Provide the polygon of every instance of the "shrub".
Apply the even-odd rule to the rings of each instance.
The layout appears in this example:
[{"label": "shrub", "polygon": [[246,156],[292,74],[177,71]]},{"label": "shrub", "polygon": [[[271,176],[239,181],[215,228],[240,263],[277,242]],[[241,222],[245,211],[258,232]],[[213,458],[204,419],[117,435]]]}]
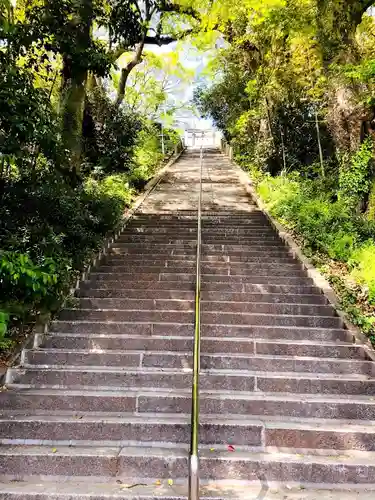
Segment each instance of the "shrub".
[{"label": "shrub", "polygon": [[351,256],[349,262],[351,269],[351,274],[354,279],[361,284],[366,286],[368,289],[368,296],[370,304],[375,305],[375,245],[373,241],[369,241],[354,251]]},{"label": "shrub", "polygon": [[373,239],[375,235],[375,225],[362,216],[354,215],[349,207],[341,200],[332,203],[330,193],[318,192],[314,187],[315,181],[300,181],[297,174],[289,174],[273,178],[269,176],[264,177],[257,187],[258,192],[272,214],[301,237],[305,246],[310,250],[320,252],[335,260],[347,263],[351,266],[352,271],[351,275],[359,283],[368,287],[370,300],[375,300],[375,248]]},{"label": "shrub", "polygon": [[371,185],[370,181],[371,177],[371,173],[370,164],[373,158],[373,143],[371,138],[368,138],[360,147],[356,153],[349,159],[345,155],[342,159],[342,165],[340,170],[339,181],[340,190],[339,191],[339,196],[351,209],[358,209],[358,206],[361,201],[369,193]]}]

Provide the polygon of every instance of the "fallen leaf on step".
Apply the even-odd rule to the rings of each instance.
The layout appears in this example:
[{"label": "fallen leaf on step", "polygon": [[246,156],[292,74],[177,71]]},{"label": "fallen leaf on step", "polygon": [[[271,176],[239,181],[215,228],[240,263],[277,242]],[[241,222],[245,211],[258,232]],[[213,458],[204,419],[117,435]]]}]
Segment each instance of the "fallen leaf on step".
[{"label": "fallen leaf on step", "polygon": [[212,452],[215,451],[215,448],[210,448],[211,453]]},{"label": "fallen leaf on step", "polygon": [[57,449],[56,448],[52,448],[52,452],[55,453],[57,452]]},{"label": "fallen leaf on step", "polygon": [[160,480],[156,480],[155,483],[155,485],[160,486],[162,484]]},{"label": "fallen leaf on step", "polygon": [[168,479],[168,485],[172,486],[174,483],[172,479]]},{"label": "fallen leaf on step", "polygon": [[233,452],[235,451],[235,449],[233,445],[228,445],[228,448],[227,446],[228,451]]},{"label": "fallen leaf on step", "polygon": [[130,484],[132,485],[126,484],[122,485],[121,488],[124,489],[130,489],[140,486],[147,486],[147,484],[143,483],[137,483],[133,484]]}]

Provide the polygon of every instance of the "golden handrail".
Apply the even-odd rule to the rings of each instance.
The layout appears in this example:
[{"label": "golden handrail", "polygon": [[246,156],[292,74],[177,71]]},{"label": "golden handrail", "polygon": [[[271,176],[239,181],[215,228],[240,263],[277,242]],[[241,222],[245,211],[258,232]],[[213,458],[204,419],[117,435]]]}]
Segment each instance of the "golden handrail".
[{"label": "golden handrail", "polygon": [[193,369],[192,396],[191,421],[191,437],[189,463],[189,500],[199,500],[199,459],[198,455],[199,439],[199,391],[200,359],[201,335],[200,327],[201,325],[201,237],[202,192],[203,154],[203,144],[200,151],[200,176],[199,187],[198,210],[197,244],[196,267],[195,313],[194,340]]}]

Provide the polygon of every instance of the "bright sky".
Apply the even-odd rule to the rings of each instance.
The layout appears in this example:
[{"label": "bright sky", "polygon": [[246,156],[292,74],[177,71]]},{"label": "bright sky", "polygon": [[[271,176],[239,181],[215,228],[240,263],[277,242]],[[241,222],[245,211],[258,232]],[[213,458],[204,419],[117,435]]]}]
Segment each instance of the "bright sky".
[{"label": "bright sky", "polygon": [[[178,94],[177,98],[186,102],[192,99],[194,90],[202,77],[201,74],[205,67],[208,61],[208,57],[203,54],[189,44],[186,44],[186,50],[179,50],[181,64],[188,69],[195,71],[195,76],[190,85],[185,89],[183,94]],[[196,116],[191,111],[186,110],[177,113],[176,121],[178,122],[178,127],[186,129],[191,128],[207,129],[212,127],[211,121],[202,119]],[[147,50],[159,54],[174,52],[177,50],[177,42],[169,45],[158,47],[160,46],[151,45],[147,46]],[[172,91],[172,101],[174,96]],[[179,46],[181,49],[181,42]]]}]

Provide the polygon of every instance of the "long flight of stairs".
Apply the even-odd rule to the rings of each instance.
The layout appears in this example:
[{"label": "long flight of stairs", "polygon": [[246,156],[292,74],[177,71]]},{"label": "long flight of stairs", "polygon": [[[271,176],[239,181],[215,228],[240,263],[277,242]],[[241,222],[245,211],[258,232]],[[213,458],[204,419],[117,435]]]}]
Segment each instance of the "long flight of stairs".
[{"label": "long flight of stairs", "polygon": [[[0,395],[0,500],[39,500],[186,497],[190,429],[192,348],[193,340],[199,158],[195,152],[184,153],[132,219],[105,259],[77,292],[78,307],[63,310],[48,334],[35,337],[35,348],[23,350],[20,365],[9,369],[6,385]],[[248,199],[238,180],[236,169],[216,150],[205,155],[202,242],[202,324],[200,461],[203,495],[219,498],[263,498],[273,483],[345,487],[350,484],[373,489],[375,482],[375,390],[374,367],[361,345],[356,345],[331,306],[288,251],[257,207]],[[367,498],[364,491],[357,496],[343,493],[328,498]],[[317,498],[321,493],[307,497],[302,489],[298,498]],[[269,498],[289,499],[288,493]]]}]

